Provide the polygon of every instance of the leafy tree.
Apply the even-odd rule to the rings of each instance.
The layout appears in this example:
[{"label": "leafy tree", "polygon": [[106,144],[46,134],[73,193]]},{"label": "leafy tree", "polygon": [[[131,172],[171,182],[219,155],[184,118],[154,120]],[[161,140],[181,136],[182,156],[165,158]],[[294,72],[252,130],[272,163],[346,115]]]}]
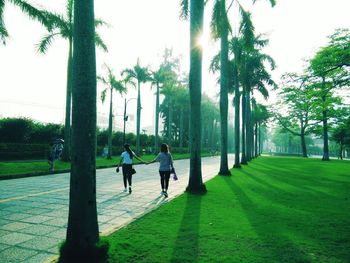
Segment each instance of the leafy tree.
[{"label": "leafy tree", "polygon": [[328,131],[328,125],[330,104],[328,99],[332,98],[332,93],[336,90],[350,86],[350,77],[349,73],[350,63],[350,31],[347,29],[338,29],[334,34],[329,37],[329,44],[319,50],[311,60],[309,69],[313,77],[317,79],[319,84],[315,87],[321,101],[321,106],[323,130],[323,137],[324,147],[322,160],[329,160]]},{"label": "leafy tree", "polygon": [[26,143],[30,142],[30,138],[35,126],[35,123],[31,120],[27,118],[6,118],[0,120],[0,142],[3,143]]},{"label": "leafy tree", "polygon": [[101,96],[101,100],[103,104],[104,102],[106,97],[106,93],[109,92],[110,94],[110,100],[109,115],[108,136],[108,151],[107,158],[110,159],[112,158],[112,134],[113,126],[112,128],[113,122],[113,91],[119,92],[120,95],[126,93],[126,87],[122,84],[125,82],[121,81],[118,81],[113,73],[112,69],[107,65],[105,63],[105,66],[107,70],[107,74],[105,77],[99,76],[96,78],[106,86],[106,88],[102,91]]},{"label": "leafy tree", "polygon": [[94,38],[95,34],[94,19],[94,0],[86,1],[76,0],[74,8],[74,40],[73,47],[74,51],[72,93],[73,97],[72,120],[72,153],[68,223],[66,241],[61,250],[60,262],[96,262],[101,259],[95,258],[99,255],[96,246],[99,240],[99,234],[97,217],[96,196],[96,67],[95,44]]},{"label": "leafy tree", "polygon": [[342,161],[343,159],[343,153],[344,149],[347,144],[349,145],[350,139],[350,135],[349,130],[350,132],[350,127],[348,127],[344,124],[343,124],[334,129],[332,136],[332,138],[339,146],[339,157]]},{"label": "leafy tree", "polygon": [[198,44],[198,40],[203,31],[204,0],[181,0],[182,13],[182,17],[187,18],[190,14],[190,65],[189,80],[190,102],[190,167],[189,182],[187,187],[187,191],[192,192],[205,192],[206,190],[202,177],[201,164],[201,99],[202,77],[202,51],[200,45]]},{"label": "leafy tree", "polygon": [[[71,121],[71,108],[72,92],[71,88],[72,82],[72,74],[73,52],[73,12],[74,0],[67,0],[66,9],[66,14],[64,15],[46,12],[46,17],[49,22],[50,27],[52,27],[48,34],[44,36],[38,44],[37,47],[39,53],[46,54],[48,49],[56,38],[60,37],[68,41],[68,48],[67,71],[66,94],[65,124],[65,146],[62,155],[62,159],[67,161],[70,160],[70,143]],[[99,34],[95,31],[95,42],[96,46],[100,47],[103,51],[108,52],[107,46],[103,41]],[[95,19],[95,27],[98,27],[102,25],[108,26],[109,25],[102,20]]]},{"label": "leafy tree", "polygon": [[310,121],[314,120],[314,110],[316,106],[316,103],[314,99],[314,93],[313,86],[305,75],[301,76],[294,74],[285,74],[283,77],[284,83],[283,83],[279,93],[281,100],[279,104],[280,109],[284,106],[288,111],[285,116],[280,113],[283,111],[275,109],[275,116],[281,126],[294,135],[299,136],[301,140],[302,157],[307,157],[307,151],[305,138],[311,131]]},{"label": "leafy tree", "polygon": [[126,69],[122,71],[122,75],[125,75],[129,79],[133,79],[137,81],[137,90],[138,94],[137,99],[137,118],[136,137],[136,152],[140,154],[140,131],[141,111],[141,95],[140,91],[141,83],[144,83],[151,80],[149,71],[147,67],[142,67],[138,58],[137,63],[134,67],[130,69]]}]

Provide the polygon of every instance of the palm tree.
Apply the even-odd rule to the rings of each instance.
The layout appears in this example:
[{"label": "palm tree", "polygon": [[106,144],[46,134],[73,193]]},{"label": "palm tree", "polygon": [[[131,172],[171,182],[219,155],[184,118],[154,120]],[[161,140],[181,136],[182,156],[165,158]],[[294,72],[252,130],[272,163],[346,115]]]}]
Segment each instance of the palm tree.
[{"label": "palm tree", "polygon": [[189,182],[186,190],[190,192],[205,192],[206,190],[205,186],[203,183],[201,167],[201,97],[202,75],[202,51],[197,39],[201,36],[203,29],[204,0],[190,0],[190,7],[188,0],[181,0],[182,13],[182,17],[187,18],[190,13],[190,67],[189,80],[190,102],[190,167]]},{"label": "palm tree", "polygon": [[5,44],[6,46],[6,40],[9,36],[9,34],[6,28],[4,20],[4,13],[5,5],[7,2],[21,9],[21,11],[27,15],[30,18],[38,21],[45,26],[51,29],[50,25],[45,14],[47,13],[46,11],[38,9],[24,0],[1,0],[0,3],[0,40],[4,46]]},{"label": "palm tree", "polygon": [[103,104],[106,98],[106,94],[109,90],[110,94],[110,100],[109,115],[108,136],[108,150],[107,159],[111,159],[112,157],[112,132],[113,126],[112,128],[113,118],[113,91],[119,92],[120,96],[121,95],[126,92],[126,88],[124,84],[123,86],[123,81],[118,81],[113,73],[112,69],[108,66],[105,63],[104,67],[105,66],[108,72],[106,77],[98,76],[97,79],[105,85],[106,85],[106,88],[102,91],[101,96],[101,100]]},{"label": "palm tree", "polygon": [[[50,13],[46,13],[47,20],[52,28],[47,35],[44,36],[37,45],[38,52],[43,54],[47,53],[48,49],[56,38],[60,37],[68,41],[68,48],[67,71],[66,94],[65,126],[64,136],[65,138],[65,146],[63,150],[62,157],[63,160],[68,161],[70,160],[70,151],[71,115],[71,96],[72,74],[73,52],[73,10],[74,0],[67,0],[66,11],[66,16],[58,14]],[[108,52],[107,47],[101,38],[98,33],[95,32],[95,42],[96,46],[100,47],[103,51]],[[95,27],[99,26],[104,25],[108,26],[108,24],[101,20],[95,19]]]},{"label": "palm tree", "polygon": [[126,77],[130,79],[135,79],[137,82],[137,89],[138,93],[137,100],[137,113],[136,140],[136,151],[139,155],[140,151],[140,130],[141,110],[141,98],[140,89],[141,83],[144,83],[150,80],[150,76],[149,71],[147,67],[142,67],[140,64],[139,58],[136,65],[131,69],[126,69],[122,71],[122,75],[126,74]]},{"label": "palm tree", "polygon": [[73,45],[74,53],[73,69],[72,94],[73,105],[72,112],[72,161],[71,166],[69,210],[67,233],[66,242],[61,251],[61,261],[68,262],[77,262],[98,261],[92,257],[96,254],[96,244],[99,240],[99,233],[97,217],[96,196],[96,73],[94,11],[94,0],[86,1],[76,0],[74,10],[74,41]]},{"label": "palm tree", "polygon": [[221,131],[221,157],[219,174],[222,175],[231,175],[231,174],[228,168],[228,159],[227,155],[228,143],[228,71],[229,73],[228,54],[229,51],[228,46],[228,35],[231,30],[230,24],[227,15],[226,4],[226,0],[215,0],[214,6],[212,14],[211,26],[212,34],[215,39],[220,39],[221,46],[220,51],[220,113],[221,119],[220,123]]}]

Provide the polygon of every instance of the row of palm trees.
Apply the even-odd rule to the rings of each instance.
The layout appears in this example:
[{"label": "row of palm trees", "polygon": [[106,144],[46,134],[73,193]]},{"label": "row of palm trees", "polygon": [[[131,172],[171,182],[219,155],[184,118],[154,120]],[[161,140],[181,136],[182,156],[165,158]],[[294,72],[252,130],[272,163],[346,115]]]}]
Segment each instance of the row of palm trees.
[{"label": "row of palm trees", "polygon": [[[96,62],[95,49],[96,41],[94,9],[94,0],[76,0],[70,2],[74,10],[68,18],[74,22],[69,25],[73,30],[71,35],[72,47],[70,57],[72,61],[72,75],[68,68],[68,75],[72,79],[67,81],[67,95],[71,88],[72,99],[71,168],[69,214],[66,243],[62,249],[61,260],[71,262],[77,259],[81,260],[85,258],[91,260],[96,254],[96,244],[99,240],[96,205],[96,97]],[[249,76],[249,69],[253,60],[259,67],[254,67],[254,73],[260,72],[264,59],[252,59],[254,54],[259,51],[256,47],[255,38],[245,26],[241,26],[242,37],[238,39],[244,43],[241,53],[235,54],[231,48],[234,57],[233,61],[229,61],[230,43],[229,39],[230,27],[228,15],[231,4],[226,9],[226,0],[215,0],[213,12],[212,28],[215,35],[221,41],[220,60],[220,104],[221,126],[221,155],[220,174],[226,175],[230,174],[227,159],[227,128],[228,94],[231,85],[234,89],[235,99],[235,112],[239,109],[240,96],[242,100],[242,138],[248,138],[246,146],[242,148],[242,161],[244,156],[251,157],[252,149],[251,143],[252,132],[251,93],[254,87],[259,86],[266,80],[262,79],[253,82]],[[189,75],[190,109],[190,173],[187,191],[194,192],[206,192],[202,178],[201,163],[201,95],[202,73],[202,50],[197,41],[203,30],[203,24],[204,0],[181,0],[182,16],[190,18],[190,70]],[[137,134],[139,134],[141,109],[140,90],[140,85],[145,82],[147,77],[142,71],[139,63],[133,69],[124,71],[125,76],[136,79],[138,91],[137,116]],[[50,33],[55,29],[60,32],[61,17],[44,11],[36,14],[35,18],[47,26]],[[0,36],[2,40],[6,39],[7,32],[2,19],[4,1],[0,1]],[[27,2],[19,0],[8,0],[8,2],[18,5],[27,13]],[[236,141],[239,134],[236,124]],[[235,125],[240,115],[236,114]],[[234,74],[229,73],[232,67]],[[71,100],[67,98],[67,106]],[[241,61],[237,58],[242,55]],[[242,10],[243,15],[247,13]],[[247,140],[243,139],[242,144]]]}]

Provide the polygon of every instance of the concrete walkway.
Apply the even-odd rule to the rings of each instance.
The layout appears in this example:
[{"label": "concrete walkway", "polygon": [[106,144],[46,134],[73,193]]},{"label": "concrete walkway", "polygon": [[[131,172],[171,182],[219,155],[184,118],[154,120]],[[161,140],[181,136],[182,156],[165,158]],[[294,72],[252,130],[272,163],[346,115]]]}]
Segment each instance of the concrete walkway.
[{"label": "concrete walkway", "polygon": [[[69,173],[0,181],[0,262],[21,262],[32,263],[44,262],[58,254],[58,244],[65,239],[68,214],[69,190]],[[158,171],[158,164],[134,166],[138,173],[133,176],[133,194],[124,193],[121,173],[115,173],[115,168],[110,168],[97,170],[97,199],[99,230],[102,235],[106,235],[127,224],[164,203],[183,193],[188,182],[189,160],[178,160],[174,163],[179,179],[178,181],[170,181],[169,192],[169,198],[165,199],[160,193],[160,185]],[[207,157],[202,159],[203,181],[209,180],[218,173],[220,157]],[[233,160],[233,156],[229,156],[230,164]]]}]

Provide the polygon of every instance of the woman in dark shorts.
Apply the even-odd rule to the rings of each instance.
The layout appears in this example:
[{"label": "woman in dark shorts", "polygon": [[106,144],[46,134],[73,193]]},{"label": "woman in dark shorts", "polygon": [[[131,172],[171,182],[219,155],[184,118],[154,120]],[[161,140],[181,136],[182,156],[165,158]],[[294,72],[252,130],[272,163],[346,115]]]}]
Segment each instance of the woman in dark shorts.
[{"label": "woman in dark shorts", "polygon": [[129,144],[125,144],[124,147],[125,151],[121,154],[121,158],[117,169],[119,169],[119,167],[122,163],[123,182],[124,184],[124,192],[127,192],[127,185],[129,185],[129,193],[133,192],[132,191],[132,172],[133,168],[132,167],[132,161],[134,156],[135,158],[143,163],[146,163],[137,156],[135,154],[130,148],[130,146]]}]

